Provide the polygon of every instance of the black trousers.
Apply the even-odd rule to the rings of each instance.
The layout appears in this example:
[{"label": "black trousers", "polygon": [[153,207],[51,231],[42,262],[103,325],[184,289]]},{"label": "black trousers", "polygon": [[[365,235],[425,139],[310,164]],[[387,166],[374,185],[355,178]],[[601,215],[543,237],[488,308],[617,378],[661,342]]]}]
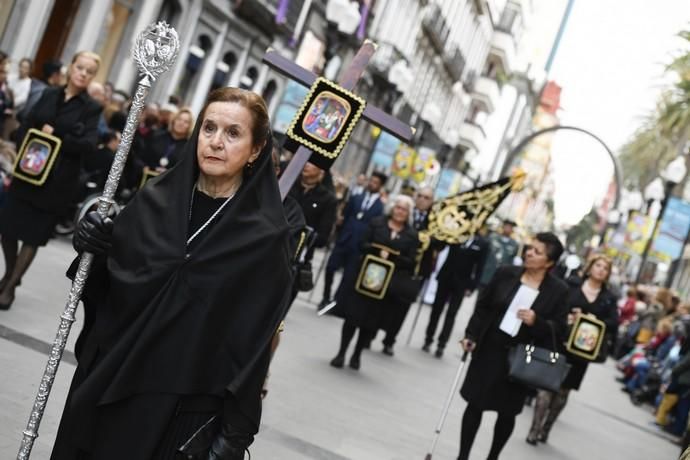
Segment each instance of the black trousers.
[{"label": "black trousers", "polygon": [[386,346],[391,347],[395,344],[397,336],[405,320],[411,304],[406,302],[397,302],[389,305],[389,307],[384,320],[384,329],[386,333],[383,343]]},{"label": "black trousers", "polygon": [[439,321],[447,302],[449,307],[446,312],[442,329],[438,337],[438,348],[443,349],[448,341],[453,328],[456,316],[463,300],[466,287],[466,283],[459,283],[455,280],[443,278],[439,280],[430,318],[426,331],[425,345],[433,343]]}]

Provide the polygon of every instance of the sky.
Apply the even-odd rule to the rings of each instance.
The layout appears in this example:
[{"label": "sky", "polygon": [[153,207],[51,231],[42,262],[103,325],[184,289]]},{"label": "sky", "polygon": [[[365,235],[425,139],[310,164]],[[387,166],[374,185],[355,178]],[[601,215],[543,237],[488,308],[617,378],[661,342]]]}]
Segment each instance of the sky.
[{"label": "sky", "polygon": [[[615,154],[637,128],[643,116],[653,109],[664,83],[669,83],[669,77],[664,75],[664,67],[683,47],[684,41],[675,36],[681,29],[690,30],[690,0],[576,0],[548,78],[562,86],[560,119],[562,125],[572,125],[587,129],[602,138]],[[604,149],[594,140],[585,135],[563,131],[556,134],[553,140],[553,162],[556,187],[555,196],[556,224],[575,224],[590,210],[593,203],[601,200],[613,175],[612,164]],[[567,2],[563,0],[532,0],[534,10],[525,44],[531,54],[531,60],[543,68]]]}]

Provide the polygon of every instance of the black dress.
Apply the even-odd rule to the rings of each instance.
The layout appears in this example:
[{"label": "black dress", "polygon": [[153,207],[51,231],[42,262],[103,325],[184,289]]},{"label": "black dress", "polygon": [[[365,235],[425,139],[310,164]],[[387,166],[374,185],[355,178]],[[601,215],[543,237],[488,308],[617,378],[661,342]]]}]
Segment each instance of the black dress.
[{"label": "black dress", "polygon": [[97,127],[101,108],[85,91],[65,101],[64,87],[46,89],[18,131],[19,143],[30,127],[40,130],[45,124],[53,125],[55,136],[61,139],[62,144],[53,168],[43,186],[36,186],[17,179],[13,180],[9,190],[9,198],[0,215],[0,234],[19,240],[33,246],[44,246],[50,238],[58,217],[64,214],[77,195],[81,163],[84,156],[95,154],[97,139]]},{"label": "black dress", "polygon": [[503,266],[498,269],[485,289],[481,291],[473,314],[466,330],[466,336],[477,343],[461,392],[462,397],[470,404],[481,410],[497,411],[502,414],[515,415],[521,412],[528,389],[523,385],[510,381],[508,377],[508,353],[511,347],[521,343],[534,343],[538,346],[553,348],[552,342],[551,325],[556,335],[557,343],[561,343],[565,335],[568,311],[566,304],[568,289],[566,284],[551,274],[547,274],[539,288],[539,293],[531,308],[536,312],[536,321],[532,327],[523,325],[514,338],[498,329],[502,319],[521,283],[520,279],[525,270],[521,267]]},{"label": "black dress", "polygon": [[173,459],[175,450],[215,414],[250,436],[258,430],[261,411],[260,393],[270,358],[270,341],[285,313],[291,284],[288,226],[270,159],[271,141],[262,151],[251,174],[245,175],[243,184],[224,210],[188,246],[187,239],[218,207],[218,201],[195,192],[190,221],[190,204],[198,171],[196,151],[200,120],[183,159],[174,169],[149,181],[115,220],[112,248],[106,259],[97,260],[83,292],[84,327],[74,350],[78,361],[51,458],[57,460]]},{"label": "black dress", "polygon": [[362,260],[364,255],[369,253],[376,254],[380,252],[379,248],[371,247],[374,243],[383,245],[399,252],[399,255],[390,255],[388,260],[394,262],[396,267],[388,289],[384,298],[379,300],[358,293],[355,289],[355,283],[362,263],[356,264],[356,270],[345,271],[343,279],[343,288],[337,294],[338,307],[342,308],[345,318],[359,327],[370,331],[374,331],[383,325],[386,312],[404,305],[396,294],[396,287],[410,280],[414,269],[416,251],[419,243],[416,232],[407,224],[400,233],[393,238],[392,233],[388,225],[388,217],[380,216],[372,219],[361,240]]},{"label": "black dress", "polygon": [[[571,287],[568,299],[568,309],[569,311],[575,308],[580,308],[584,314],[592,314],[605,323],[607,332],[606,333],[607,338],[617,333],[618,321],[617,298],[605,287],[603,287],[593,302],[589,302],[583,292],[580,285]],[[589,362],[581,358],[566,352],[567,360],[571,364],[571,368],[561,387],[569,389],[579,390],[581,384],[587,369]]]}]

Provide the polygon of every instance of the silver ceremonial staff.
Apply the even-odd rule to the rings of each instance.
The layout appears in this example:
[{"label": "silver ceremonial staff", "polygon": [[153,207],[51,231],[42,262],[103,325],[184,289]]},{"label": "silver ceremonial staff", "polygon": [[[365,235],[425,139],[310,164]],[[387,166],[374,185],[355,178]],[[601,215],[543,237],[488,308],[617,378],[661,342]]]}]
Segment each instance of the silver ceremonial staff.
[{"label": "silver ceremonial staff", "polygon": [[[121,177],[145,100],[153,82],[163,73],[170,69],[176,58],[179,50],[179,39],[176,31],[163,21],[149,26],[139,34],[132,48],[132,55],[142,76],[137,88],[127,119],[126,124],[101,197],[97,211],[102,218],[106,217],[111,206]],[[66,344],[72,325],[75,320],[75,312],[83,290],[94,256],[89,253],[84,253],[81,258],[60,323],[27,425],[24,432],[17,460],[28,460],[35,440],[38,436],[38,430],[45,408]]]}]

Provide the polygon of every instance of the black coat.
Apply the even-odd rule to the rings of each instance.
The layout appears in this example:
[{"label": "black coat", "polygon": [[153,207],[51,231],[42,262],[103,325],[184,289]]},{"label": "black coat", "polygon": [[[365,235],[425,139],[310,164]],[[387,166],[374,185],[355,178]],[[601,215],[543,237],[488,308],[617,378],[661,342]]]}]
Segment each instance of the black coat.
[{"label": "black coat", "polygon": [[300,204],[307,225],[316,230],[316,238],[314,247],[324,247],[327,243],[336,221],[337,203],[337,199],[334,193],[321,183],[305,192],[305,189],[299,181],[291,188],[290,195]]},{"label": "black coat", "polygon": [[471,404],[483,410],[494,410],[500,413],[518,414],[522,409],[528,388],[508,380],[508,351],[512,346],[522,343],[531,343],[548,348],[553,348],[552,325],[557,344],[564,340],[566,334],[568,310],[566,303],[568,289],[567,284],[548,273],[539,287],[539,293],[531,308],[536,312],[536,321],[532,327],[523,325],[516,336],[512,337],[500,331],[499,326],[504,314],[521,284],[520,279],[525,270],[521,267],[503,266],[498,269],[486,288],[481,291],[473,314],[466,329],[466,337],[476,341],[477,347],[473,353],[467,376],[461,391],[462,396]]},{"label": "black coat", "polygon": [[61,147],[53,168],[43,186],[36,186],[20,180],[14,180],[10,188],[10,193],[15,197],[28,202],[38,208],[59,213],[72,203],[76,196],[78,189],[81,164],[85,156],[95,154],[98,134],[97,129],[101,108],[85,91],[64,102],[64,87],[45,88],[41,97],[29,113],[17,133],[20,144],[29,128],[34,128],[40,130],[46,123],[54,127],[54,135],[62,140]]},{"label": "black coat", "polygon": [[169,131],[165,127],[155,131],[143,140],[143,146],[139,158],[143,161],[145,165],[152,169],[162,166],[159,161],[163,158],[167,158],[168,162],[167,169],[172,168],[179,160],[184,147],[187,142],[187,138],[179,139],[174,139]]},{"label": "black coat", "polygon": [[478,284],[488,252],[488,243],[486,239],[480,236],[474,236],[472,240],[463,244],[451,245],[449,251],[446,261],[436,277],[440,281],[451,281],[456,289],[464,290],[467,289],[474,290]]},{"label": "black coat", "polygon": [[[121,459],[142,460],[153,458],[158,438],[172,418],[183,417],[176,408],[176,397],[232,401],[234,409],[223,413],[222,418],[248,420],[254,432],[258,429],[261,409],[260,392],[269,361],[270,342],[287,308],[292,283],[287,222],[271,160],[271,141],[261,152],[250,175],[246,175],[241,187],[222,213],[188,246],[187,240],[191,233],[197,202],[191,207],[192,194],[198,173],[195,141],[191,143],[177,167],[149,181],[115,220],[112,247],[105,262],[96,266],[84,289],[85,324],[75,349],[78,365],[63,415],[52,459],[75,459],[75,448],[94,453],[93,460]],[[201,120],[198,120],[193,139],[197,139]],[[179,446],[185,439],[173,439]],[[147,427],[138,430],[144,420]]]},{"label": "black coat", "polygon": [[[612,340],[617,335],[618,321],[618,316],[617,299],[610,290],[605,287],[601,289],[594,302],[590,303],[582,292],[580,279],[570,281],[571,286],[567,301],[568,312],[575,308],[580,308],[583,314],[592,314],[606,324],[606,336],[605,340]],[[588,361],[568,353],[567,355],[568,361],[571,365],[571,369],[562,386],[565,388],[578,390],[586,372],[588,365]]]},{"label": "black coat", "polygon": [[346,318],[361,327],[373,330],[379,327],[386,309],[392,304],[398,304],[403,303],[395,289],[410,281],[414,270],[416,250],[419,244],[416,232],[407,225],[396,238],[392,240],[387,216],[379,216],[371,220],[361,240],[361,251],[362,257],[369,253],[378,254],[381,250],[371,245],[375,243],[388,247],[399,252],[399,255],[390,254],[388,260],[394,262],[396,266],[389,287],[384,298],[379,300],[358,293],[355,289],[355,284],[362,264],[356,264],[356,271],[344,273],[343,283],[346,288],[342,289],[337,300],[344,312]]}]

